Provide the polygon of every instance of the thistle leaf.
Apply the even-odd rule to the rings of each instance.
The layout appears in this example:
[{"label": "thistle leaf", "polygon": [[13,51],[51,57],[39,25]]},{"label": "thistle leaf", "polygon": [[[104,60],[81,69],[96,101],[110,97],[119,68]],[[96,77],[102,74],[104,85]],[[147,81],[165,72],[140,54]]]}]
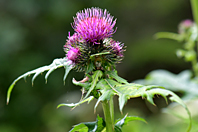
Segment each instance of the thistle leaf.
[{"label": "thistle leaf", "polygon": [[117,75],[117,73],[114,69],[113,71],[109,71],[105,72],[110,76],[108,77],[114,78],[117,82],[125,84],[128,84],[128,82],[124,79]]},{"label": "thistle leaf", "polygon": [[113,90],[106,90],[108,91],[103,91],[103,93],[98,99],[95,105],[94,110],[94,112],[97,107],[99,103],[100,102],[105,100],[109,100],[112,95],[113,97],[114,93],[111,91]]},{"label": "thistle leaf", "polygon": [[100,102],[105,100],[109,100],[111,97],[112,96],[114,95],[114,90],[113,92],[110,86],[109,86],[105,80],[106,79],[102,79],[97,83],[96,88],[96,89],[100,89],[100,91],[102,94],[98,99],[95,105],[94,110],[96,109],[99,103]]},{"label": "thistle leaf", "polygon": [[69,72],[73,69],[73,65],[64,65],[65,69],[65,72],[63,80],[65,84],[65,82],[66,78]]},{"label": "thistle leaf", "polygon": [[91,60],[90,62],[87,66],[86,74],[87,72],[87,74],[92,71],[93,71],[93,70],[95,67],[93,62]]},{"label": "thistle leaf", "polygon": [[72,81],[72,83],[78,86],[80,86],[84,88],[86,89],[84,90],[88,90],[91,84],[88,82],[84,82],[84,83],[77,81],[73,78]]},{"label": "thistle leaf", "polygon": [[[156,88],[157,89],[152,89],[148,91],[147,90],[146,98],[148,98],[148,96],[156,94],[162,95],[164,97],[170,95],[169,99],[172,101],[174,101],[181,105],[183,107],[184,107],[189,117],[189,126],[187,130],[187,132],[191,132],[190,131],[192,125],[192,121],[190,112],[187,107],[181,99],[174,93],[170,91],[169,90]],[[143,95],[144,97],[144,94]]]},{"label": "thistle leaf", "polygon": [[119,99],[119,106],[121,113],[122,111],[122,110],[128,99],[125,94],[122,94],[120,95],[118,101]]},{"label": "thistle leaf", "polygon": [[68,132],[88,132],[88,127],[83,123],[82,123],[72,126],[75,127]]},{"label": "thistle leaf", "polygon": [[27,72],[24,74],[20,76],[16,79],[13,82],[10,86],[7,93],[7,104],[9,103],[10,97],[12,90],[14,87],[14,86],[20,79],[25,78],[30,75],[33,74],[35,75],[32,78],[32,85],[37,76],[45,71],[48,71],[46,75],[45,76],[46,82],[47,80],[47,79],[51,72],[58,68],[63,67],[65,67],[67,70],[65,74],[65,77],[63,78],[67,78],[66,77],[69,72],[73,67],[66,58],[61,58],[59,59],[55,59],[50,65],[41,67],[31,71]]},{"label": "thistle leaf", "polygon": [[[45,78],[47,84],[47,82],[48,76],[56,69],[59,67],[56,66],[52,68],[46,73]],[[32,82],[33,82],[33,81],[32,80]]]},{"label": "thistle leaf", "polygon": [[101,78],[103,74],[103,72],[99,70],[97,70],[97,72],[96,70],[92,76],[92,81],[91,86],[88,91],[85,97],[83,98],[87,98],[90,94],[91,92],[95,87],[100,77]]},{"label": "thistle leaf", "polygon": [[125,117],[121,119],[116,120],[117,123],[116,123],[114,127],[115,131],[116,132],[122,132],[122,128],[124,124],[125,125],[130,121],[135,121],[136,120],[141,121],[147,123],[145,120],[145,119],[135,116],[129,116],[125,115]]},{"label": "thistle leaf", "polygon": [[68,132],[100,132],[104,129],[106,125],[105,122],[101,117],[97,116],[97,117],[96,121],[92,122],[88,122],[82,123],[79,124],[74,126],[75,127]]},{"label": "thistle leaf", "polygon": [[[162,88],[159,86],[153,86],[155,85],[146,86],[138,84],[131,83],[124,85],[118,85],[114,87],[112,81],[113,83],[113,80],[109,81],[108,79],[107,81],[108,83],[115,92],[116,90],[116,93],[119,97],[119,106],[121,113],[123,108],[125,103],[126,103],[128,99],[138,97],[142,97],[147,95],[147,90],[154,88]],[[152,99],[154,95],[155,94],[147,96],[147,100],[151,103],[154,104],[153,99]]]},{"label": "thistle leaf", "polygon": [[[192,121],[191,122],[191,117],[190,113],[188,109],[184,103],[177,95],[170,91],[165,89],[162,88],[164,87],[154,85],[150,85],[146,86],[138,84],[132,83],[125,84],[121,84],[111,79],[106,79],[99,81],[97,85],[97,89],[100,89],[100,91],[102,94],[98,101],[101,101],[107,99],[107,100],[113,95],[118,95],[119,97],[119,106],[121,113],[124,106],[127,102],[127,100],[131,98],[142,97],[148,100],[151,104],[155,105],[153,99],[155,95],[160,95],[165,98],[165,99],[167,103],[167,97],[172,101],[174,101],[181,105],[183,107],[184,107],[187,112],[190,121],[188,131],[191,129],[191,125]],[[98,102],[97,102],[95,107],[97,106]],[[109,94],[110,93],[112,94]]]},{"label": "thistle leaf", "polygon": [[72,103],[68,104],[65,103],[61,104],[60,104],[56,107],[58,108],[62,106],[67,106],[71,108],[74,108],[80,105],[81,104],[86,103],[84,102],[88,102],[88,103],[92,101],[94,98],[95,97],[91,96],[89,98],[79,101],[81,102],[76,103]]},{"label": "thistle leaf", "polygon": [[194,99],[198,97],[198,84],[196,83],[196,79],[192,79],[192,73],[190,70],[186,70],[181,72],[178,74],[174,74],[166,70],[156,70],[152,71],[147,75],[145,79],[137,80],[136,79],[135,83],[139,83],[144,85],[148,85],[152,84],[159,85],[165,87],[165,88],[175,92],[181,92],[185,94],[182,96],[182,100],[190,100]]}]

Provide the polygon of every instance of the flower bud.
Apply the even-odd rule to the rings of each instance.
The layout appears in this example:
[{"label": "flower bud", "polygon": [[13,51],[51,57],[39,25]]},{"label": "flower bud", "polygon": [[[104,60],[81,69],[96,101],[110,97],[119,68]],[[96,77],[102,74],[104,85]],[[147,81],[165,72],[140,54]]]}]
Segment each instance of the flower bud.
[{"label": "flower bud", "polygon": [[110,52],[112,54],[104,56],[111,62],[115,63],[119,63],[123,58],[124,57],[123,54],[124,50],[125,52],[124,48],[124,44],[120,42],[116,41],[111,38],[107,38],[103,41],[105,48],[106,46],[106,50]]},{"label": "flower bud", "polygon": [[189,19],[187,19],[183,21],[179,24],[179,27],[178,25],[179,31],[177,32],[181,33],[184,33],[195,24],[194,23],[192,20]]},{"label": "flower bud", "polygon": [[78,48],[75,48],[71,47],[67,54],[67,59],[72,61],[74,63],[78,62],[77,61],[78,55],[79,57],[80,52]]}]

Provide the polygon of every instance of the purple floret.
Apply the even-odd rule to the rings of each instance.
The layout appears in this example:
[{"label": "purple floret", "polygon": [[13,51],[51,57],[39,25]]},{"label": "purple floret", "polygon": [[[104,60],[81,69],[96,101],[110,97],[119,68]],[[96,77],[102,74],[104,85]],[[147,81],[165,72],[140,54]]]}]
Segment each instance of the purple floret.
[{"label": "purple floret", "polygon": [[80,53],[78,52],[80,52],[78,48],[75,48],[71,47],[67,54],[67,59],[72,61],[72,63],[76,63],[78,57]]},{"label": "purple floret", "polygon": [[76,16],[75,18],[74,16],[74,21],[73,25],[72,25],[74,29],[85,41],[96,44],[100,44],[98,43],[105,38],[113,37],[111,36],[117,31],[112,28],[114,27],[116,23],[116,18],[113,22],[113,16],[112,16],[108,13],[106,9],[105,9],[103,13],[103,10],[99,8],[93,8],[89,9],[89,8],[77,13]]}]

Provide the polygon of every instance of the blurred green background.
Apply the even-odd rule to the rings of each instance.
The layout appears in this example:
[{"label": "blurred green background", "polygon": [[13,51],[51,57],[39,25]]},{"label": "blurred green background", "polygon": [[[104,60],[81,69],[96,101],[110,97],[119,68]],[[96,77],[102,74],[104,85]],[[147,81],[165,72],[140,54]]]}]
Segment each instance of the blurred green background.
[{"label": "blurred green background", "polygon": [[[45,84],[44,75],[40,75],[35,81],[34,86],[31,85],[31,77],[27,78],[26,82],[22,80],[18,82],[13,91],[11,97],[10,104],[6,106],[6,93],[9,86],[16,77],[28,71],[51,63],[53,59],[64,57],[63,47],[69,31],[73,32],[71,25],[73,21],[73,16],[80,10],[91,7],[99,7],[108,10],[117,20],[116,28],[118,27],[117,31],[114,35],[113,38],[124,43],[127,47],[124,59],[122,63],[117,65],[118,74],[130,82],[139,79],[144,78],[146,74],[155,69],[165,69],[177,74],[182,70],[191,68],[190,64],[186,63],[181,59],[178,59],[175,54],[175,50],[183,45],[170,40],[156,40],[152,37],[156,32],[165,31],[177,32],[177,26],[179,22],[185,19],[192,19],[192,15],[191,11],[190,2],[186,0],[151,0],[149,1],[143,0],[87,0],[2,0],[0,2],[0,132],[66,132],[71,129],[72,125],[88,121],[94,121],[96,117],[93,108],[94,102],[80,106],[72,111],[68,108],[62,107],[56,110],[56,106],[61,103],[74,103],[80,100],[81,95],[80,88],[75,86],[70,82],[74,76],[78,80],[82,79],[84,73],[77,73],[73,70],[69,75],[64,86],[63,81],[64,69],[59,69],[52,73],[49,78],[47,84]],[[124,109],[123,116],[116,110],[116,117],[121,118],[127,113],[131,115],[138,115],[147,119],[149,123],[145,124],[141,122],[133,122],[124,128],[124,131],[139,132],[177,132],[185,130],[188,126],[184,121],[179,128],[173,124],[166,125],[170,122],[165,118],[167,115],[160,114],[160,108],[166,107],[165,101],[161,98],[156,99],[157,107],[152,107],[140,98],[130,100]],[[96,111],[102,116],[101,106]],[[114,108],[118,109],[118,105]]]}]

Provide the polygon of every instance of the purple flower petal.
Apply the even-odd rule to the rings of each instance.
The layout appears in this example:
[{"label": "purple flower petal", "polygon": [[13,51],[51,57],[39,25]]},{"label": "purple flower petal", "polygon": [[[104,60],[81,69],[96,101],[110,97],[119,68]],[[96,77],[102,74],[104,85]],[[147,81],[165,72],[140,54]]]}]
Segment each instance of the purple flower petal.
[{"label": "purple flower petal", "polygon": [[80,53],[79,49],[77,48],[75,48],[71,47],[67,54],[67,59],[72,61],[74,64],[76,62],[78,57]]},{"label": "purple flower petal", "polygon": [[83,10],[80,12],[78,12],[74,18],[74,22],[72,26],[74,29],[85,41],[90,42],[96,44],[101,40],[105,40],[103,39],[106,38],[112,37],[112,35],[117,31],[112,28],[114,27],[116,23],[116,18],[113,22],[113,16],[112,16],[108,13],[106,9],[105,9],[103,13],[103,10],[99,8],[93,8],[89,9],[90,8]]}]

